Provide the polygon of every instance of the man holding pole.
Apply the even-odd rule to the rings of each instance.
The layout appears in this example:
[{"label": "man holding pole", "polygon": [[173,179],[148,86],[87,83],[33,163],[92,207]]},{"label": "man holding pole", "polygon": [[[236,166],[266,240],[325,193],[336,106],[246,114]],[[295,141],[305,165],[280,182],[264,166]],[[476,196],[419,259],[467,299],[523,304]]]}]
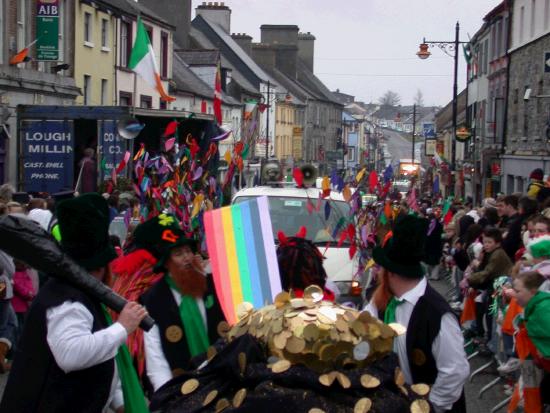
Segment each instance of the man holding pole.
[{"label": "man holding pole", "polygon": [[[0,407],[0,412],[104,412],[109,407],[118,412],[146,412],[147,408],[133,366],[123,357],[126,349],[122,347],[128,335],[134,331],[147,313],[143,306],[130,301],[121,312],[117,322],[111,325],[104,308],[98,300],[63,280],[52,277],[40,291],[29,312]],[[58,215],[62,249],[74,260],[88,271],[92,276],[106,283],[110,275],[108,263],[117,257],[108,239],[109,212],[106,201],[99,194],[87,194],[58,204]]]}]

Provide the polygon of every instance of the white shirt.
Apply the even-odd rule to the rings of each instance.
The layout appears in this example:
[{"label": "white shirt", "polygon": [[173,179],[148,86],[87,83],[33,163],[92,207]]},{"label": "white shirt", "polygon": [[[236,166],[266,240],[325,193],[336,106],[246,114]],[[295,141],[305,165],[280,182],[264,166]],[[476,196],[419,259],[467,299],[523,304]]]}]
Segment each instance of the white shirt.
[{"label": "white shirt", "polygon": [[[155,391],[167,382],[173,378],[172,371],[162,349],[159,327],[155,324],[148,332],[144,332],[144,338],[145,356],[147,376]],[[205,326],[207,329],[206,309],[202,298],[195,298]],[[181,304],[181,294],[171,288],[171,291],[177,306]]]},{"label": "white shirt", "polygon": [[[440,331],[432,345],[432,354],[436,362],[438,373],[435,383],[431,387],[429,398],[437,411],[449,410],[460,397],[465,383],[470,373],[470,369],[464,349],[463,337],[455,317],[451,313],[447,313],[442,316]],[[414,307],[418,301],[425,293],[427,285],[427,278],[423,278],[416,286],[397,299],[404,302],[396,307],[396,322],[404,326],[408,326]],[[406,334],[394,338],[394,350],[398,355],[401,369],[408,384],[413,384],[407,352],[406,341]],[[372,301],[364,308],[376,317],[378,312]]]},{"label": "white shirt", "polygon": [[[125,343],[127,336],[126,330],[118,321],[105,329],[92,333],[93,316],[84,305],[79,302],[67,301],[62,304],[47,310],[47,342],[58,366],[66,373],[85,369],[102,363],[115,357],[120,346]],[[111,407],[115,410],[124,405],[121,385],[115,362],[115,368],[109,398],[105,407],[104,411]]]}]

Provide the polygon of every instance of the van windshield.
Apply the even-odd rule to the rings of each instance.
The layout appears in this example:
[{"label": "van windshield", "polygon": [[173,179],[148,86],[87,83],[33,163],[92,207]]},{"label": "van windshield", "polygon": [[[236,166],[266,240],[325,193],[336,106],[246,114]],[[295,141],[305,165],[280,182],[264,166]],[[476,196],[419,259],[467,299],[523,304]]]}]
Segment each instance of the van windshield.
[{"label": "van windshield", "polygon": [[[326,244],[335,243],[338,241],[339,233],[336,239],[332,237],[332,232],[341,218],[350,216],[350,207],[345,201],[322,200],[319,212],[314,210],[310,215],[307,206],[307,198],[268,196],[268,200],[274,238],[277,243],[277,235],[278,231],[282,231],[286,236],[294,236],[300,229],[304,225],[307,229],[307,234],[306,238],[317,244]],[[240,203],[255,198],[250,196],[241,196],[234,199],[234,203]],[[325,220],[325,207],[328,201],[330,205],[330,214],[328,220]],[[311,201],[316,208],[318,200],[312,198]],[[349,246],[349,242],[345,242],[342,246]]]}]

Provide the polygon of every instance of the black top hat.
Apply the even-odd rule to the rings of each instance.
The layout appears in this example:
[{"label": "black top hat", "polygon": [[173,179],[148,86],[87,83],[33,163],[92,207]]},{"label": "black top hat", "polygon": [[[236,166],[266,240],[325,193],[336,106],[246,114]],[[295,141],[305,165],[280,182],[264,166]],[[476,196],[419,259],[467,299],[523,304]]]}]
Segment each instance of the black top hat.
[{"label": "black top hat", "polygon": [[188,245],[194,253],[197,251],[197,242],[193,239],[187,237],[181,228],[177,219],[174,215],[164,213],[152,218],[137,226],[133,234],[136,246],[139,248],[145,249],[152,253],[159,261],[155,266],[155,271],[159,272],[165,270],[164,265],[169,256],[172,249],[179,246]]},{"label": "black top hat", "polygon": [[117,257],[108,236],[109,220],[109,209],[107,203],[103,197],[96,193],[89,193],[81,196],[60,202],[56,209],[61,237],[61,245],[65,252],[81,265],[88,270],[100,269]]},{"label": "black top hat", "polygon": [[373,252],[373,257],[376,263],[396,274],[409,278],[420,278],[425,274],[420,262],[424,259],[425,253],[425,246],[428,224],[427,220],[410,215],[398,219],[393,230],[393,236],[389,239],[384,247],[376,247]]}]

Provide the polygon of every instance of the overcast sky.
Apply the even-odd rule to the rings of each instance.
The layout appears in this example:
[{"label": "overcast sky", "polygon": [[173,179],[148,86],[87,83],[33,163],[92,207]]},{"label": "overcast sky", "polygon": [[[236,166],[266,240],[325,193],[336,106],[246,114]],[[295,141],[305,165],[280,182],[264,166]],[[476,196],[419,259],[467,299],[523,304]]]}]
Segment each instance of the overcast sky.
[{"label": "overcast sky", "polygon": [[[316,36],[315,51],[315,73],[329,88],[356,96],[356,100],[374,102],[389,89],[399,93],[403,104],[411,104],[418,89],[422,91],[426,105],[443,105],[452,100],[453,60],[437,48],[432,49],[432,57],[423,61],[417,58],[415,54],[422,39],[440,41],[454,40],[454,30],[457,19],[461,26],[461,40],[466,40],[481,27],[483,17],[502,1],[498,0],[341,0],[337,1],[321,0],[226,0],[225,4],[232,9],[231,32],[244,32],[252,36],[255,42],[260,40],[260,25],[265,24],[297,24],[302,32],[310,32]],[[459,91],[465,87],[465,61],[460,50],[459,69]],[[192,0],[194,8],[203,1]]]}]

